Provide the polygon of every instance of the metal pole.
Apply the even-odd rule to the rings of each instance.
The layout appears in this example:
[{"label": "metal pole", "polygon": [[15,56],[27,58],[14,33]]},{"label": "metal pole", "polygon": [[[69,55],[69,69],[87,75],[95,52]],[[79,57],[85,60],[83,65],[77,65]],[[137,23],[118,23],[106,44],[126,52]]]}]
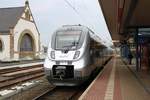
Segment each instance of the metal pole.
[{"label": "metal pole", "polygon": [[139,43],[138,38],[138,28],[136,28],[135,39],[136,39],[135,43],[136,41],[135,45],[136,43],[136,70],[139,71],[139,58],[138,60],[139,56],[138,47],[138,41]]},{"label": "metal pole", "polygon": [[142,48],[140,43],[140,64],[139,68],[141,69],[142,63],[141,58]]}]

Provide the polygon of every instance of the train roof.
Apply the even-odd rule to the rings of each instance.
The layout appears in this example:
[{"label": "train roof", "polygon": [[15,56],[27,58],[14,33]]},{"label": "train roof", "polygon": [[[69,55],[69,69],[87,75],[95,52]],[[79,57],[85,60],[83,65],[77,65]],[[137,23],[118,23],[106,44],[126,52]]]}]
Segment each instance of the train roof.
[{"label": "train roof", "polygon": [[101,38],[99,37],[101,36],[99,36],[93,32],[93,31],[89,29],[90,31],[90,36],[93,40],[97,42],[97,47],[100,48],[106,48],[107,46],[103,43]]},{"label": "train roof", "polygon": [[81,30],[87,32],[85,31],[89,31],[89,30],[86,26],[80,25],[63,25],[63,26],[56,30],[57,31],[62,31],[62,30],[64,31],[67,30],[65,31],[70,30]]},{"label": "train roof", "polygon": [[98,45],[102,47],[106,47],[98,35],[94,34],[90,34],[90,36],[93,40],[97,42]]}]

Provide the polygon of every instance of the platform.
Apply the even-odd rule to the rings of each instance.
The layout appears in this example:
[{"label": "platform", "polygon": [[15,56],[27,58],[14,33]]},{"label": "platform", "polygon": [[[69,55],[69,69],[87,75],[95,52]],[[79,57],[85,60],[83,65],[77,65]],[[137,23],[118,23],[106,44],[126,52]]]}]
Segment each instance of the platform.
[{"label": "platform", "polygon": [[[147,86],[150,81],[150,78],[146,77],[145,75],[147,74],[144,73],[144,77],[140,77],[143,76],[142,73],[139,74],[132,69],[134,68],[130,68],[130,66],[124,63],[122,59],[118,57],[113,57],[104,68],[104,70],[100,72],[98,76],[96,78],[86,90],[80,97],[79,100],[150,100],[150,94],[147,88],[149,87]],[[146,83],[146,87],[145,85],[144,83]],[[150,75],[148,76],[150,77]],[[150,84],[149,85],[150,87]]]}]

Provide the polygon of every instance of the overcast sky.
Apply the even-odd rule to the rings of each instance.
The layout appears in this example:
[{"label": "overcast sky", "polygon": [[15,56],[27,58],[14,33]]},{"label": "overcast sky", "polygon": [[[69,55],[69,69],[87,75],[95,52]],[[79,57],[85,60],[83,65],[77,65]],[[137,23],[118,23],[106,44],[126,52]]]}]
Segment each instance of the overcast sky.
[{"label": "overcast sky", "polygon": [[[58,28],[62,26],[63,25],[67,25],[81,24],[87,26],[100,36],[101,39],[107,44],[112,44],[111,42],[111,38],[102,14],[101,9],[99,5],[98,0],[32,0],[28,0],[30,5],[31,10],[41,35],[41,40],[42,44],[47,45],[50,39],[51,34]],[[0,0],[0,8],[7,7],[11,7],[24,6],[24,4],[25,0]],[[66,2],[67,1],[69,2],[69,4]]]}]

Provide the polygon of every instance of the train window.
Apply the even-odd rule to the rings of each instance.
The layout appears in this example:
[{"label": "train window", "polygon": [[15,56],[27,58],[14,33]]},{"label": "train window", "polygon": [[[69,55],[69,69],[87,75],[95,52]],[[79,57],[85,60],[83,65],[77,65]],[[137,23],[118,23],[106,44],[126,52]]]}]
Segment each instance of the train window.
[{"label": "train window", "polygon": [[77,48],[81,47],[80,39],[81,35],[81,31],[67,31],[61,32],[63,31],[59,31],[58,33],[57,31],[55,45],[55,49],[67,49],[65,48],[73,50],[75,49],[79,49]]},{"label": "train window", "polygon": [[1,53],[3,49],[3,45],[1,39],[0,41],[0,51]]}]

